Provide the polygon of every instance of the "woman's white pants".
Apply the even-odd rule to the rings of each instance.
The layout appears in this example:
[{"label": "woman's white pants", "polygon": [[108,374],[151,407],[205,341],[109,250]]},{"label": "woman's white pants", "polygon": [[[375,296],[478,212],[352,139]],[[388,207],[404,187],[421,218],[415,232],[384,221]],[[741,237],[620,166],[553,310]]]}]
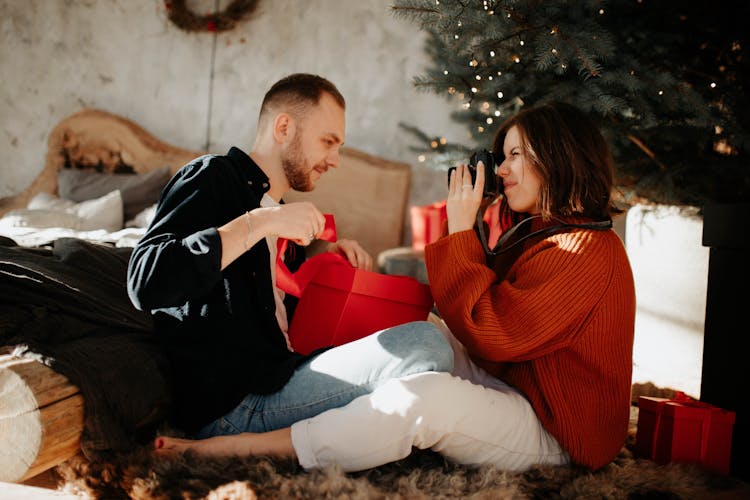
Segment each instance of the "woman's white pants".
[{"label": "woman's white pants", "polygon": [[509,471],[523,471],[534,465],[556,465],[569,463],[569,456],[542,426],[529,402],[516,390],[478,367],[471,361],[462,345],[455,339],[441,320],[431,318],[441,329],[455,350],[454,373],[425,372],[388,381],[369,394],[360,397],[343,407],[330,410],[291,425],[292,442],[300,464],[307,470],[337,464],[345,471],[362,470],[404,458],[410,454],[413,447],[433,450],[458,463],[471,465],[490,464]]}]

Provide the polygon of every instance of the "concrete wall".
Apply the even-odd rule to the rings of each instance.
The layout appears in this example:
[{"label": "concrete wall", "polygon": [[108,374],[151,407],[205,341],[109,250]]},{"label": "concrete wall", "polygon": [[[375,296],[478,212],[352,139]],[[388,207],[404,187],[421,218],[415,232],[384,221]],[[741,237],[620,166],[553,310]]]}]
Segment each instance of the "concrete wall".
[{"label": "concrete wall", "polygon": [[[415,23],[392,16],[389,0],[261,0],[255,16],[229,32],[217,34],[211,85],[214,34],[181,31],[167,19],[163,0],[0,0],[0,127],[0,197],[14,194],[25,188],[42,168],[48,132],[60,119],[84,107],[96,107],[125,116],[163,140],[185,148],[202,149],[223,153],[231,144],[250,149],[260,102],[270,84],[292,72],[316,72],[334,81],[347,99],[347,145],[377,155],[413,164],[412,203],[424,204],[445,197],[445,173],[427,169],[407,148],[415,142],[397,126],[402,121],[417,125],[430,134],[442,134],[455,141],[466,141],[467,131],[450,121],[449,113],[460,104],[414,90],[411,79],[427,66],[423,35]],[[210,12],[215,0],[192,0],[187,3],[196,12]],[[219,0],[222,9],[230,0]]]}]

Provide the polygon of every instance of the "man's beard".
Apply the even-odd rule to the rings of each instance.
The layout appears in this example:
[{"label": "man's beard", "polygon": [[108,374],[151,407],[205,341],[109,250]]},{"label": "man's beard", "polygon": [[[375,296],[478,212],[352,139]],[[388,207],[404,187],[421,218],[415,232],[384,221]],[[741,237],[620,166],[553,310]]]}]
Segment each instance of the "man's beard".
[{"label": "man's beard", "polygon": [[306,171],[305,166],[306,162],[301,145],[301,130],[298,129],[281,160],[283,169],[291,188],[297,191],[304,192],[313,190],[315,186],[310,177],[310,172]]}]

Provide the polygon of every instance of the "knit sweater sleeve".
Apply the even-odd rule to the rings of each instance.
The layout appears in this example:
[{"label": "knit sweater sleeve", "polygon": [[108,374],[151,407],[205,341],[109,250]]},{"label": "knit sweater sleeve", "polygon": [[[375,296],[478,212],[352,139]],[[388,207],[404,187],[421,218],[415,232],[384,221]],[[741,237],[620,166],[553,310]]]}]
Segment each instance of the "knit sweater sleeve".
[{"label": "knit sweater sleeve", "polygon": [[492,362],[514,362],[536,359],[568,346],[574,342],[579,328],[602,294],[607,282],[606,252],[596,251],[597,235],[592,231],[574,231],[550,236],[526,249],[501,280],[485,263],[485,255],[473,231],[463,231],[444,238],[428,246],[425,256],[429,279],[438,310],[454,334],[466,347],[471,355]]}]

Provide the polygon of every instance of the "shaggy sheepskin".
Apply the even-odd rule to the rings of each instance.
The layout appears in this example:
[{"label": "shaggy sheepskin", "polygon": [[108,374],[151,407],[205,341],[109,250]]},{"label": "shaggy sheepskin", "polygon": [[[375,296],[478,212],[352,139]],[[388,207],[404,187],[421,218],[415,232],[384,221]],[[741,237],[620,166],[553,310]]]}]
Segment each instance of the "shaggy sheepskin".
[{"label": "shaggy sheepskin", "polygon": [[657,465],[650,461],[634,459],[630,451],[632,436],[615,461],[602,469],[593,473],[580,468],[560,467],[541,467],[522,473],[511,474],[488,467],[472,468],[451,464],[435,453],[416,451],[407,459],[364,472],[346,474],[336,467],[307,473],[288,461],[275,461],[265,458],[233,458],[209,459],[187,454],[167,459],[154,459],[149,450],[144,449],[108,462],[70,461],[56,469],[63,479],[65,491],[90,498],[178,499],[244,500],[255,499],[405,499],[415,500],[468,498],[473,499],[581,499],[637,499],[750,498],[750,486],[733,478],[714,475],[695,466],[680,464]]},{"label": "shaggy sheepskin", "polygon": [[63,490],[89,498],[182,499],[394,499],[537,499],[637,499],[750,498],[750,485],[735,478],[716,475],[693,465],[681,464],[658,465],[648,460],[636,459],[632,455],[637,421],[637,408],[633,406],[629,438],[617,458],[609,465],[595,472],[577,467],[540,467],[521,473],[508,473],[490,467],[472,468],[452,464],[435,453],[417,450],[404,460],[359,473],[345,473],[334,467],[308,473],[294,463],[259,457],[207,458],[188,453],[167,458],[155,458],[148,447],[105,461],[87,461],[79,457],[57,467]]},{"label": "shaggy sheepskin", "polygon": [[625,449],[613,463],[594,473],[582,469],[565,467],[542,467],[519,474],[512,474],[485,467],[476,469],[453,465],[430,453],[416,453],[402,461],[357,474],[346,474],[335,468],[305,473],[292,464],[260,458],[208,459],[187,455],[167,460],[152,461],[150,453],[144,450],[116,463],[99,463],[71,462],[57,469],[64,479],[66,491],[92,498],[179,499],[325,499],[506,499],[539,498],[578,499],[582,498],[635,499],[750,498],[750,487],[734,479],[710,474],[694,466],[670,464],[659,466],[645,460],[634,460]]}]

